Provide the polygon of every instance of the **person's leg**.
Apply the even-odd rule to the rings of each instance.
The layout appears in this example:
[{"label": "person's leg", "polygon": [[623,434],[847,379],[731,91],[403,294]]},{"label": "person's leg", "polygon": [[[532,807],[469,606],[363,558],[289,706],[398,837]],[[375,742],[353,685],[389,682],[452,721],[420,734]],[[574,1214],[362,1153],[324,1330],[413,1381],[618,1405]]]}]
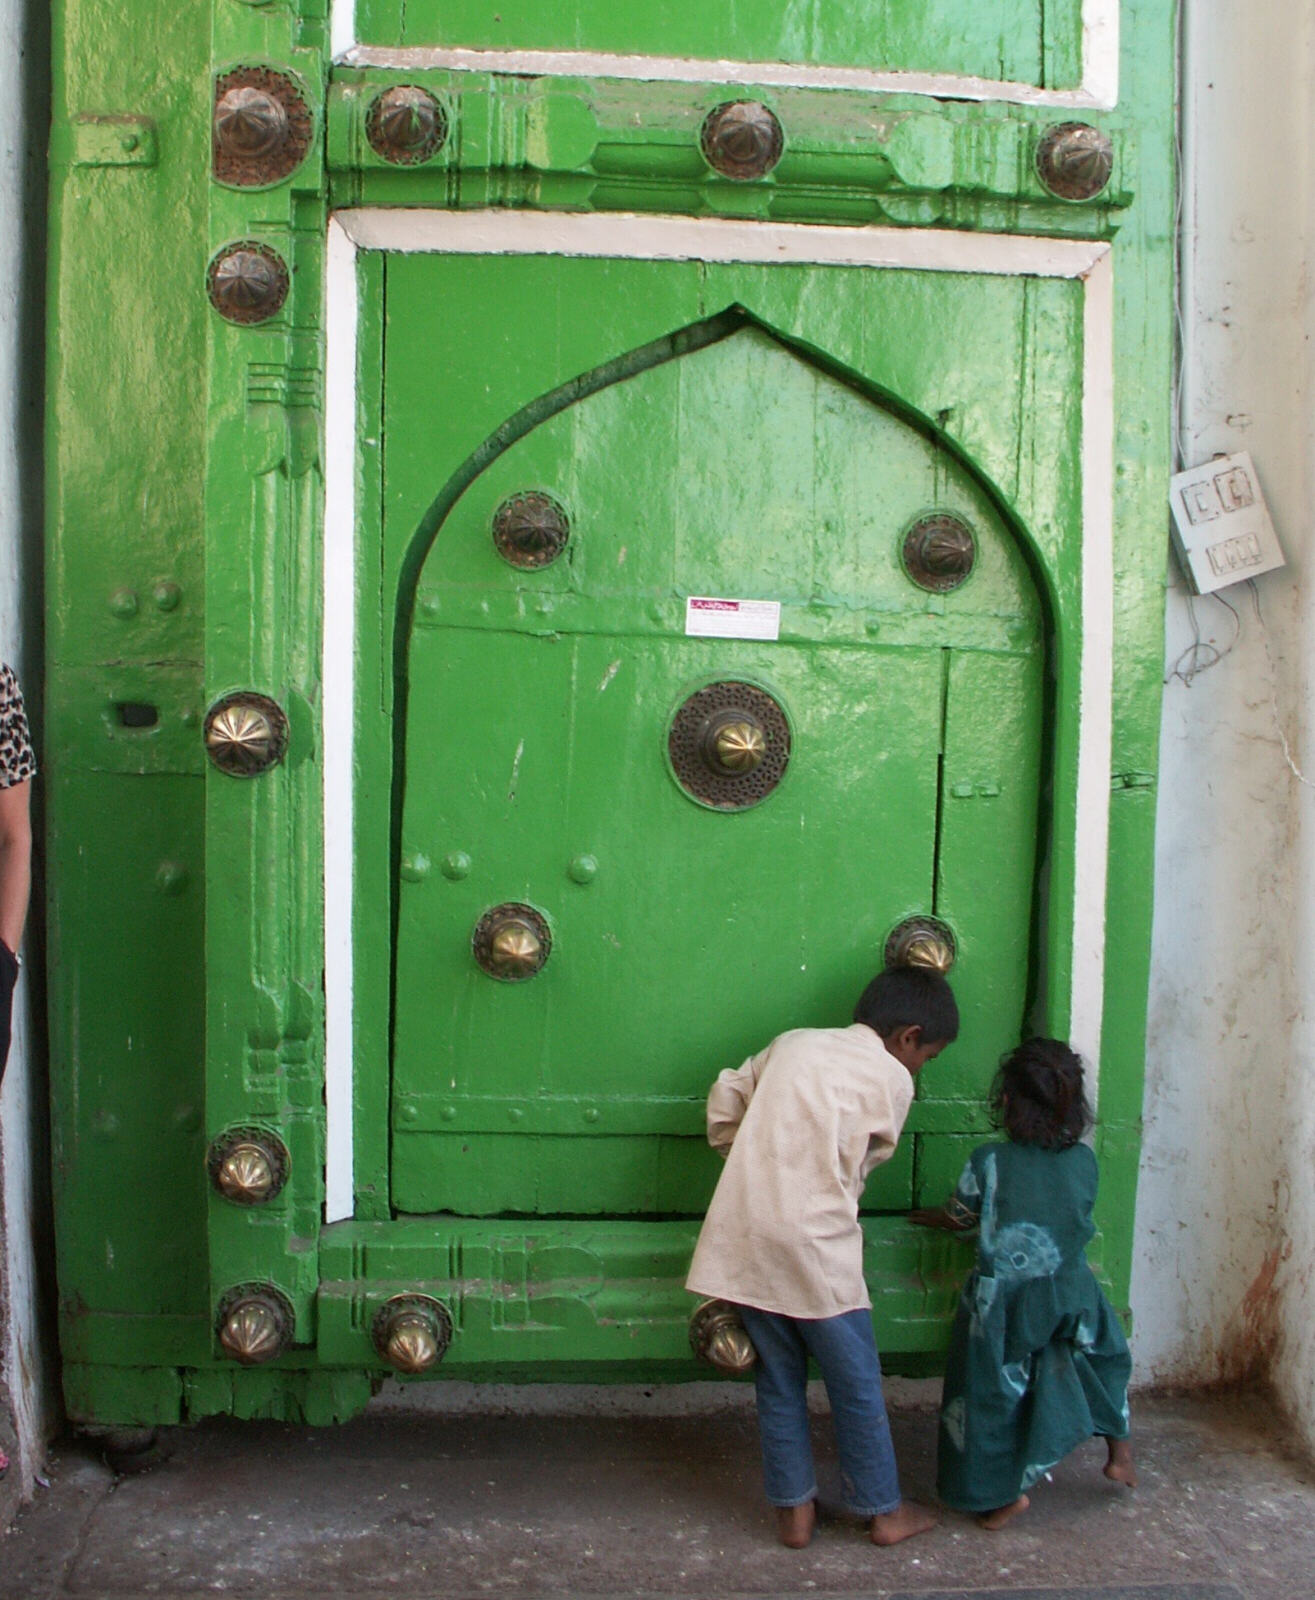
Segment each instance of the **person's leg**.
[{"label": "person's leg", "polygon": [[784,1544],[797,1548],[807,1544],[813,1529],[817,1488],[812,1455],[806,1392],[807,1350],[792,1319],[748,1307],[738,1308],[758,1358],[754,1368],[757,1415],[766,1497],[777,1509],[778,1533]]},{"label": "person's leg", "polygon": [[859,1310],[836,1317],[798,1323],[800,1333],[821,1372],[830,1400],[845,1495],[853,1510],[871,1520],[871,1536],[878,1544],[893,1544],[931,1528],[937,1520],[929,1510],[902,1499],[882,1388],[880,1363],[869,1310]]}]

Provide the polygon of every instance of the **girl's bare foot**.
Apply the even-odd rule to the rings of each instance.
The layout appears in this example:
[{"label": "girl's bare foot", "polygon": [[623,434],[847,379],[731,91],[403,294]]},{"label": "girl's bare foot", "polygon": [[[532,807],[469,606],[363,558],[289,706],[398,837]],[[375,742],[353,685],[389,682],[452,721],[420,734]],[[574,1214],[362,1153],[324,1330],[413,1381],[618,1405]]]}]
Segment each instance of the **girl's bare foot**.
[{"label": "girl's bare foot", "polygon": [[811,1501],[792,1507],[778,1507],[776,1511],[779,1542],[790,1548],[797,1549],[806,1547],[812,1538],[816,1520],[815,1502]]},{"label": "girl's bare foot", "polygon": [[1126,1438],[1120,1439],[1109,1438],[1107,1442],[1108,1450],[1108,1460],[1103,1470],[1107,1477],[1128,1487],[1136,1487],[1138,1479],[1132,1455],[1130,1440]]},{"label": "girl's bare foot", "polygon": [[914,1502],[903,1501],[894,1511],[872,1517],[870,1524],[870,1539],[879,1546],[891,1546],[911,1537],[929,1531],[936,1526],[938,1519],[928,1508]]},{"label": "girl's bare foot", "polygon": [[1005,1526],[1016,1516],[1029,1509],[1030,1499],[1026,1494],[1022,1494],[1012,1503],[981,1515],[977,1519],[980,1526],[988,1531],[997,1531]]}]

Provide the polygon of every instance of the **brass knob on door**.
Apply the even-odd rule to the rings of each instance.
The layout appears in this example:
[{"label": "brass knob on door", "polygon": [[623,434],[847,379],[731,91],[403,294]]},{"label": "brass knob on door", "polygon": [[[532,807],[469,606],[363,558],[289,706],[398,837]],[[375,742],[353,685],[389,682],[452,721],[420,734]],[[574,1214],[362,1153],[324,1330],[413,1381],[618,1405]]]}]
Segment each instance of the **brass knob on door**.
[{"label": "brass knob on door", "polygon": [[752,772],[762,763],[767,750],[767,738],[761,723],[749,713],[742,711],[731,711],[711,720],[704,741],[704,754],[716,770],[737,775]]},{"label": "brass knob on door", "polygon": [[253,1205],[264,1203],[276,1197],[286,1182],[290,1161],[286,1145],[274,1134],[262,1129],[241,1128],[228,1130],[213,1141],[208,1152],[207,1164],[211,1181],[219,1193],[238,1204]]},{"label": "brass knob on door", "polygon": [[914,916],[900,923],[888,937],[884,952],[886,968],[907,966],[931,969],[944,974],[954,965],[957,953],[955,936],[947,924],[931,916]]},{"label": "brass knob on door", "polygon": [[291,1341],[294,1323],[292,1306],[285,1295],[272,1285],[256,1283],[240,1286],[228,1292],[220,1302],[217,1323],[219,1341],[226,1355],[244,1365],[259,1365],[281,1355]]},{"label": "brass knob on door", "polygon": [[542,969],[551,950],[551,935],[547,922],[539,912],[527,904],[511,902],[494,907],[480,918],[472,937],[472,948],[476,961],[488,975],[503,981],[521,981],[534,976]]},{"label": "brass knob on door", "polygon": [[421,1375],[440,1361],[451,1343],[453,1326],[450,1314],[441,1302],[423,1294],[402,1294],[390,1298],[376,1313],[371,1330],[372,1341],[380,1356],[398,1371],[410,1375]]},{"label": "brass knob on door", "polygon": [[739,1376],[749,1372],[757,1361],[757,1354],[741,1319],[736,1310],[727,1302],[713,1299],[702,1303],[692,1313],[689,1326],[690,1346],[696,1358],[728,1375]]}]

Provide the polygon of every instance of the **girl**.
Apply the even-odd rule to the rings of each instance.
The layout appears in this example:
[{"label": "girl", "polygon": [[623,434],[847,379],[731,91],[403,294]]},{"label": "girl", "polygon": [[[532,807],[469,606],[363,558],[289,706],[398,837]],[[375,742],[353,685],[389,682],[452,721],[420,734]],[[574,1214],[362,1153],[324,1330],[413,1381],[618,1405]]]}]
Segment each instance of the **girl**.
[{"label": "girl", "polygon": [[1091,1125],[1080,1058],[1063,1042],[1032,1038],[1004,1059],[992,1089],[991,1108],[1009,1142],[983,1145],[972,1153],[946,1208],[912,1213],[912,1221],[953,1231],[979,1230],[977,1263],[962,1292],[952,1333],[941,1407],[937,1489],[948,1506],[977,1514],[982,1526],[995,1531],[1029,1506],[1027,1489],[1064,1455],[1094,1434],[1108,1441],[1107,1476],[1128,1486],[1137,1483],[1130,1446],[1127,1388],[1132,1363],[1123,1332],[1085,1257],[1097,1187],[1097,1159],[1081,1139]]}]

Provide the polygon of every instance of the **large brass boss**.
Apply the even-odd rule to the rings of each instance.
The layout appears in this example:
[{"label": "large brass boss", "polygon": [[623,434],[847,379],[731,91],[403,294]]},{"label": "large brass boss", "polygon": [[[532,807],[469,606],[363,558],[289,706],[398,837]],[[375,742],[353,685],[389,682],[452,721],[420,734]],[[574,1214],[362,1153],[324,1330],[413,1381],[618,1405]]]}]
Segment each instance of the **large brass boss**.
[{"label": "large brass boss", "polygon": [[766,691],[742,681],[729,680],[705,686],[689,697],[677,710],[669,731],[668,750],[675,777],[687,794],[699,803],[718,810],[737,811],[757,805],[779,784],[789,760],[791,744],[789,725],[781,705]]}]

